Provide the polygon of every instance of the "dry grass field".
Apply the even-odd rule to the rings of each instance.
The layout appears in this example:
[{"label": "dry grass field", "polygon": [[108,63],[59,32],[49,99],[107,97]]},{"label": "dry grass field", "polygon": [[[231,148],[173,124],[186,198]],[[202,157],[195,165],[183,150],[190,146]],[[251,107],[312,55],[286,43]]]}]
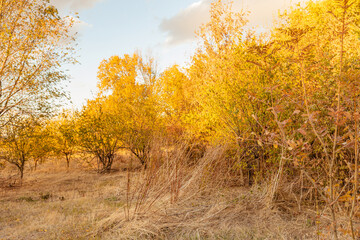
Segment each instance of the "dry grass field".
[{"label": "dry grass field", "polygon": [[328,221],[325,215],[319,225],[315,224],[316,213],[304,210],[295,214],[280,205],[275,208],[267,208],[263,201],[264,192],[260,186],[248,189],[238,188],[210,188],[200,191],[190,187],[191,182],[183,183],[178,197],[175,202],[170,191],[161,190],[166,183],[156,182],[157,186],[144,188],[149,185],[150,181],[140,181],[142,174],[139,170],[124,170],[125,163],[115,162],[115,171],[108,174],[100,174],[73,161],[70,170],[66,170],[64,162],[48,162],[42,165],[34,172],[27,169],[22,185],[14,180],[17,171],[8,167],[0,172],[1,181],[0,196],[0,239],[185,239],[317,239],[317,228],[321,227],[321,233],[318,239],[328,239]]}]

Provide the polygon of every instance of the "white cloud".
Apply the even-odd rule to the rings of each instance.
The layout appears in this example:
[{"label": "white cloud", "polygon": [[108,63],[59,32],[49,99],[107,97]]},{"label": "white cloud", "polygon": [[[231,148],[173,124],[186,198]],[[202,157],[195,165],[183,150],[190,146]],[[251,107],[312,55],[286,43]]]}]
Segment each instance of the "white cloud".
[{"label": "white cloud", "polygon": [[[180,44],[195,39],[195,31],[204,23],[208,22],[210,18],[209,11],[212,0],[201,0],[194,3],[182,10],[176,15],[168,19],[163,19],[160,25],[160,30],[167,34],[166,44],[173,45]],[[270,26],[273,20],[277,15],[278,10],[284,9],[299,2],[304,2],[307,0],[236,0],[233,5],[234,10],[239,11],[241,10],[250,11],[249,20],[249,26],[257,26],[263,29]]]},{"label": "white cloud", "polygon": [[202,0],[192,4],[188,7],[179,12],[178,14],[173,17],[169,19],[165,19],[161,22],[160,27],[161,31],[165,32],[168,34],[166,42],[168,44],[176,44],[184,42],[193,39],[195,35],[195,32],[201,24],[207,22],[209,18],[210,0]]},{"label": "white cloud", "polygon": [[298,3],[306,2],[308,0],[243,0],[242,5],[243,8],[248,10],[251,12],[249,16],[250,25],[252,26],[269,27],[273,22],[274,18],[276,18],[279,10],[284,10]]},{"label": "white cloud", "polygon": [[94,7],[96,3],[103,1],[104,0],[52,0],[49,2],[55,6],[60,9],[67,9],[77,11]]}]

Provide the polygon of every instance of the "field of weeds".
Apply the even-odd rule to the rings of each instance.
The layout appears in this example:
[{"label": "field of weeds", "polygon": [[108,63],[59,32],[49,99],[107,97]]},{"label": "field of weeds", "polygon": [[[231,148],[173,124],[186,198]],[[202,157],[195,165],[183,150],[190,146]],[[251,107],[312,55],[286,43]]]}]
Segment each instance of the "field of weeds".
[{"label": "field of weeds", "polygon": [[171,172],[165,177],[164,169],[156,170],[156,174],[149,169],[145,172],[138,169],[125,169],[119,162],[115,163],[114,171],[107,174],[99,174],[74,162],[70,171],[55,162],[47,162],[34,171],[27,171],[22,184],[14,180],[16,172],[9,168],[1,171],[0,214],[0,239],[318,239],[327,239],[329,235],[329,220],[325,213],[316,225],[316,213],[304,209],[300,212],[282,206],[280,201],[275,207],[268,207],[265,200],[266,192],[262,186],[254,186],[250,188],[230,187],[223,188],[209,185],[205,188],[201,187],[201,176],[199,168],[179,171],[175,183]]}]

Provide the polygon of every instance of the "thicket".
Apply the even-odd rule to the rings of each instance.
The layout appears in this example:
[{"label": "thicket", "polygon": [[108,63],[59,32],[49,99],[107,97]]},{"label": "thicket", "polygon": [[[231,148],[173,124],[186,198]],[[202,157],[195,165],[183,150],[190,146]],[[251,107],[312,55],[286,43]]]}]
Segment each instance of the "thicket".
[{"label": "thicket", "polygon": [[[182,190],[186,188],[185,182],[197,181],[200,188],[213,184],[219,187],[262,185],[267,189],[265,200],[268,207],[273,207],[285,191],[295,198],[286,201],[295,201],[299,212],[305,205],[320,209],[330,212],[333,238],[338,239],[338,230],[346,227],[338,226],[337,215],[346,213],[349,220],[348,232],[355,240],[358,234],[353,223],[359,208],[358,202],[360,93],[360,28],[360,0],[323,0],[295,6],[280,15],[269,34],[261,34],[247,27],[246,12],[232,12],[231,5],[218,0],[211,5],[211,21],[198,30],[199,45],[188,67],[172,66],[159,74],[154,59],[142,57],[139,53],[112,57],[100,63],[99,72],[98,97],[90,102],[79,112],[72,116],[73,131],[67,131],[65,135],[74,134],[68,141],[98,158],[100,172],[109,171],[117,150],[121,148],[129,150],[144,167],[144,184],[137,194],[138,203],[143,203],[152,182],[167,182],[172,202],[176,202]],[[129,199],[127,213],[129,219],[131,203]],[[197,173],[190,177],[189,172]],[[137,210],[143,204],[137,204]]]}]

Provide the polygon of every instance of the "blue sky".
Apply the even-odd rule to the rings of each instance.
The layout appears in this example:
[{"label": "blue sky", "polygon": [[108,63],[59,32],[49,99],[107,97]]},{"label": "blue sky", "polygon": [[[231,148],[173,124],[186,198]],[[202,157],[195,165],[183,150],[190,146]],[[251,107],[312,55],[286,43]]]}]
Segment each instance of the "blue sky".
[{"label": "blue sky", "polygon": [[[143,55],[151,55],[157,60],[159,69],[162,70],[173,64],[186,65],[196,46],[195,31],[201,23],[205,23],[209,17],[208,12],[211,0],[51,0],[52,4],[58,7],[61,13],[67,15],[78,11],[80,19],[75,28],[79,33],[77,42],[79,47],[77,52],[79,64],[72,66],[68,66],[68,72],[71,76],[71,82],[68,87],[74,106],[79,107],[86,103],[86,99],[92,98],[96,91],[97,77],[96,79],[97,69],[101,61],[115,55],[121,55],[139,50]],[[269,26],[278,9],[282,9],[303,0],[236,0],[233,7],[239,10],[243,8],[252,12],[249,17],[250,25],[265,28]]]}]

